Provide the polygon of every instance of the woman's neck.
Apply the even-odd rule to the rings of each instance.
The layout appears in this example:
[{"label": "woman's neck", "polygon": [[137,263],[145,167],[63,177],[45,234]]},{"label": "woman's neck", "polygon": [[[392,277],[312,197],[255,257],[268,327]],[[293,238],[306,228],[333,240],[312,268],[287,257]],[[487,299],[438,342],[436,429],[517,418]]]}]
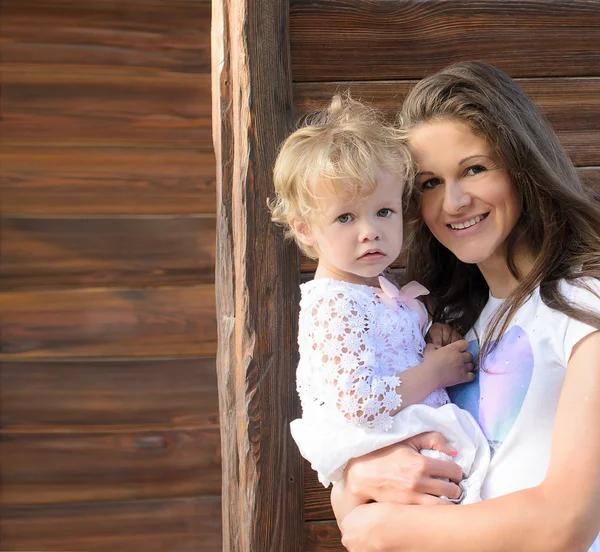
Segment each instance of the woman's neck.
[{"label": "woman's neck", "polygon": [[[489,287],[491,295],[496,298],[502,299],[510,296],[518,286],[520,282],[514,276],[511,272],[507,264],[505,251],[498,251],[493,256],[478,264],[480,270]],[[514,250],[513,255],[515,265],[519,274],[523,276],[527,275],[533,267],[534,262],[534,258],[527,246],[523,245],[517,245]]]}]

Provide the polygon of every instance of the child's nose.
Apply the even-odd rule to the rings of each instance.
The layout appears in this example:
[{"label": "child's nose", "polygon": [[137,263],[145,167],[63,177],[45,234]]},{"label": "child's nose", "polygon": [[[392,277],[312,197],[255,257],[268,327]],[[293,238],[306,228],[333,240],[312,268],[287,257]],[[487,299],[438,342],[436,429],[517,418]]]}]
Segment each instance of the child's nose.
[{"label": "child's nose", "polygon": [[379,233],[375,225],[371,223],[365,223],[361,229],[360,240],[361,242],[368,241],[374,241],[380,238]]}]

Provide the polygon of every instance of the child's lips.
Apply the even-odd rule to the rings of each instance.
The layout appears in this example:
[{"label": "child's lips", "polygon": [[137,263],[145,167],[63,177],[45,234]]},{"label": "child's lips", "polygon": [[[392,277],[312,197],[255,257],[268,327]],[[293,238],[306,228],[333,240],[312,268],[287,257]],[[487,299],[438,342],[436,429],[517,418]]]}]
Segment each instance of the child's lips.
[{"label": "child's lips", "polygon": [[368,260],[370,260],[374,261],[379,260],[385,257],[385,255],[382,251],[378,250],[370,250],[366,252],[358,259],[370,261]]}]

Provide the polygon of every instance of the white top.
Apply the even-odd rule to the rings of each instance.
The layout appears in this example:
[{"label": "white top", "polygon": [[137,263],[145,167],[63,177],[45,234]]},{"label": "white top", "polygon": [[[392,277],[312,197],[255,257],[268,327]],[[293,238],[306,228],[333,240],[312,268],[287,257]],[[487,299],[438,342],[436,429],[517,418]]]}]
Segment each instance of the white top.
[{"label": "white top", "polygon": [[[298,337],[300,357],[297,373],[297,388],[301,401],[304,418],[313,418],[323,421],[334,418],[365,428],[384,430],[391,428],[390,412],[400,406],[401,400],[395,389],[401,384],[399,373],[421,363],[425,344],[418,314],[399,300],[396,312],[383,302],[381,288],[322,278],[301,285],[301,295]],[[449,402],[445,392],[438,389],[423,402],[436,407]]]},{"label": "white top", "polygon": [[[481,493],[483,499],[491,498],[538,485],[543,481],[549,465],[552,434],[558,403],[571,353],[578,341],[597,329],[575,320],[544,305],[537,288],[512,320],[505,334],[493,352],[487,356],[474,381],[447,389],[451,400],[461,408],[469,411],[478,422],[492,447],[493,455]],[[503,301],[490,296],[489,300],[473,329],[465,336],[475,357],[479,351],[478,337],[483,340],[483,330]],[[589,291],[563,282],[561,290],[570,301],[584,308],[600,313],[600,299]],[[579,279],[600,294],[600,281],[589,278]],[[600,550],[600,544],[596,543],[590,550]]]},{"label": "white top", "polygon": [[[349,460],[427,430],[422,423],[437,424],[442,414],[426,414],[428,421],[424,422],[418,411],[392,417],[389,413],[401,405],[401,397],[395,389],[401,385],[400,373],[421,363],[425,345],[423,334],[427,324],[421,324],[421,314],[427,312],[414,298],[414,290],[423,287],[413,282],[400,291],[384,280],[379,282],[387,291],[375,287],[322,278],[302,285],[298,336],[300,359],[297,371],[297,388],[302,406],[302,418],[291,422],[292,434],[303,456],[310,461],[325,486],[341,477],[343,468]],[[450,402],[445,390],[437,389],[423,403],[436,408]],[[463,441],[468,441],[476,423],[465,419],[456,431]],[[448,404],[449,410],[445,419],[456,419],[455,407]]]}]

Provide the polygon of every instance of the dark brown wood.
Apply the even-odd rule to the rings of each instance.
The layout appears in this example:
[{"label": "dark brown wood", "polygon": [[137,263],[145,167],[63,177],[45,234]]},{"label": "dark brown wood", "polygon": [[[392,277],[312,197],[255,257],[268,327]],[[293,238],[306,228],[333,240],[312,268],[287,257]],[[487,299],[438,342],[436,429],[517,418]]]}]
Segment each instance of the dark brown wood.
[{"label": "dark brown wood", "polygon": [[206,284],[197,286],[133,289],[84,289],[78,290],[0,293],[0,344],[4,360],[14,357],[19,358],[114,356],[135,356],[214,355],[216,351],[216,324],[213,285]]},{"label": "dark brown wood", "polygon": [[215,218],[212,214],[191,216],[97,217],[65,217],[5,216],[0,221],[0,249],[3,253],[0,268],[0,288],[5,291],[31,289],[56,289],[99,285],[108,286],[132,286],[213,283],[215,267]]},{"label": "dark brown wood", "polygon": [[297,415],[294,377],[297,358],[296,334],[299,272],[295,245],[284,242],[281,230],[271,223],[265,202],[272,193],[272,169],[278,146],[292,128],[291,78],[289,68],[288,3],[277,0],[213,0],[213,105],[218,197],[217,264],[217,302],[219,325],[219,350],[217,361],[223,442],[224,549],[228,552],[304,552],[302,466],[288,428],[289,421]]},{"label": "dark brown wood", "polygon": [[187,425],[218,425],[218,406],[215,361],[214,357],[193,357],[189,358],[145,359],[66,360],[0,361],[0,427],[10,429],[26,426],[54,427],[59,426],[84,426],[133,424],[150,426]]},{"label": "dark brown wood", "polygon": [[346,550],[341,543],[341,534],[335,521],[320,521],[316,522],[308,522],[305,524],[306,544],[305,552],[345,552]]},{"label": "dark brown wood", "polygon": [[29,550],[62,552],[69,551],[108,552],[221,552],[220,517],[221,505],[220,496],[198,496],[198,497],[121,502],[3,507],[0,519],[0,529],[3,550]]},{"label": "dark brown wood", "polygon": [[600,3],[586,0],[572,0],[568,2],[545,0],[515,2],[491,0],[448,0],[435,2],[372,0],[290,0],[290,30],[292,73],[295,81],[368,80],[419,78],[454,61],[469,59],[480,59],[493,63],[513,76],[600,76]]},{"label": "dark brown wood", "polygon": [[211,143],[210,76],[206,74],[149,73],[115,72],[109,70],[77,71],[62,69],[6,67],[0,72],[1,95],[0,106],[3,115],[1,140],[6,143],[29,141],[34,142],[64,142],[110,144],[121,142],[179,144],[193,143],[207,145]]},{"label": "dark brown wood", "polygon": [[318,481],[316,472],[311,467],[309,462],[303,461],[304,475],[304,519],[307,521],[314,521],[333,520],[334,516],[330,501],[331,487],[326,488]]},{"label": "dark brown wood", "polygon": [[588,168],[579,169],[579,173],[582,181],[587,185],[593,188],[600,193],[600,167],[586,167]]},{"label": "dark brown wood", "polygon": [[3,214],[169,214],[214,213],[216,200],[215,181],[215,160],[211,145],[205,148],[183,146],[171,147],[79,147],[79,145],[45,146],[27,144],[20,146],[3,145],[0,149],[0,194]]},{"label": "dark brown wood", "polygon": [[191,429],[164,429],[138,430],[107,428],[100,432],[42,433],[17,432],[5,430],[0,431],[0,464],[2,468],[2,504],[48,504],[68,502],[111,501],[164,497],[188,496],[207,493],[218,494],[221,486],[219,428]]},{"label": "dark brown wood", "polygon": [[210,0],[154,0],[150,1],[124,0],[117,2],[106,0],[88,0],[84,3],[67,0],[57,0],[50,3],[40,0],[2,0],[2,17],[0,21],[0,35],[2,39],[2,58],[4,64],[18,65],[39,64],[46,66],[83,68],[108,67],[113,71],[125,68],[199,73],[210,73]]},{"label": "dark brown wood", "polygon": [[[596,166],[600,165],[600,90],[600,78],[578,78],[568,79],[543,78],[539,79],[518,79],[519,85],[539,104],[569,153],[574,163],[579,166]],[[416,81],[380,81],[352,83],[344,82],[320,83],[298,83],[294,85],[294,106],[295,116],[299,117],[310,111],[323,107],[335,92],[350,89],[355,97],[371,103],[385,111],[390,118],[394,118],[399,109],[406,94]]]}]

